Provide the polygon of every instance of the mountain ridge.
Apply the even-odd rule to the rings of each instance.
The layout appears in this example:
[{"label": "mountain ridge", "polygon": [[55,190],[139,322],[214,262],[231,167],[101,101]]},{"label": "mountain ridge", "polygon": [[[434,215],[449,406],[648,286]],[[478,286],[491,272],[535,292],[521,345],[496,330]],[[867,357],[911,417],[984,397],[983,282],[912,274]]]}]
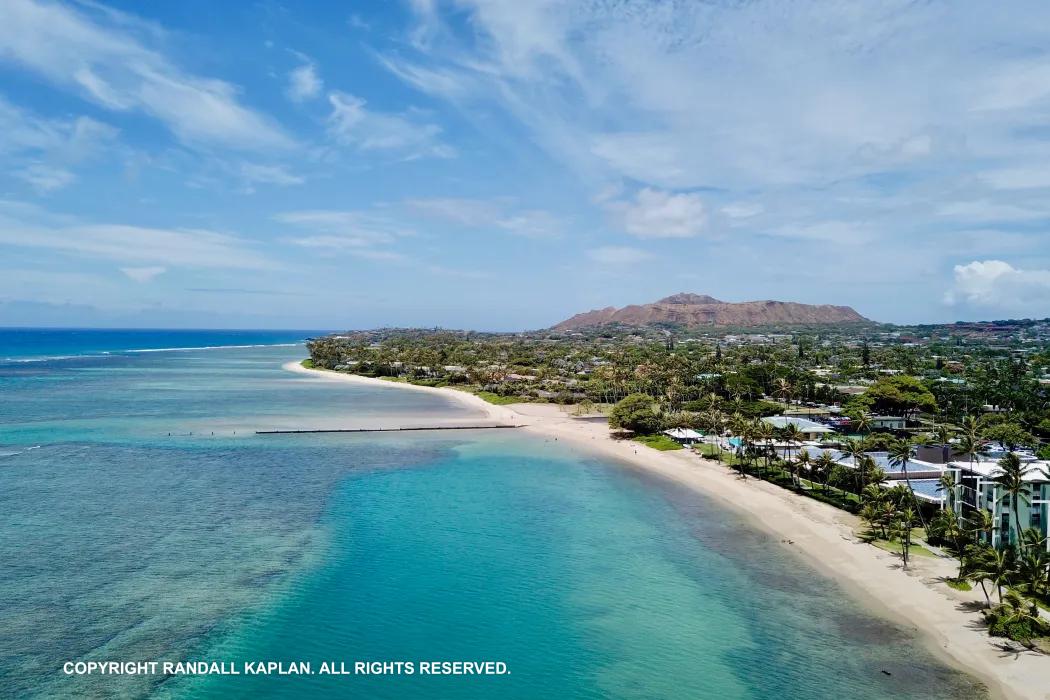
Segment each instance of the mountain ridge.
[{"label": "mountain ridge", "polygon": [[866,323],[871,321],[848,306],[823,304],[818,305],[770,300],[738,302],[725,302],[710,296],[681,292],[647,304],[628,305],[620,308],[610,306],[577,314],[553,326],[554,330],[570,330],[614,324],[641,326],[656,324],[674,324],[688,327],[713,326],[819,325],[823,324]]}]

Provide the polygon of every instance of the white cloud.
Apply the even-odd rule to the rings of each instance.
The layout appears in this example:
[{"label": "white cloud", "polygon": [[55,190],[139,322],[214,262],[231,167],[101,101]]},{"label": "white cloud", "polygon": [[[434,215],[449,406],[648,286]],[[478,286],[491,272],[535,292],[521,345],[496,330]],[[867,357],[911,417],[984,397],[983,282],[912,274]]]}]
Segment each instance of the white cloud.
[{"label": "white cloud", "polygon": [[465,97],[471,93],[477,86],[474,80],[468,76],[458,71],[437,68],[401,61],[389,56],[377,55],[376,60],[397,77],[414,88],[429,95],[441,97],[448,99],[457,99]]},{"label": "white cloud", "polygon": [[470,227],[489,225],[500,217],[502,213],[502,207],[500,203],[490,200],[463,198],[419,198],[409,199],[404,202],[412,211],[427,217],[444,220]]},{"label": "white cloud", "polygon": [[10,155],[25,154],[41,155],[56,160],[75,163],[91,157],[107,146],[117,137],[118,129],[85,116],[68,119],[50,119],[12,104],[0,95],[0,132],[5,135],[0,141],[0,154]]},{"label": "white cloud", "polygon": [[591,152],[603,162],[613,174],[665,187],[691,187],[702,184],[681,157],[681,144],[673,134],[620,132],[594,135],[591,139]]},{"label": "white cloud", "polygon": [[349,94],[337,91],[329,93],[328,98],[332,108],[328,121],[329,133],[336,142],[342,145],[354,147],[362,151],[389,152],[407,160],[425,157],[450,158],[456,155],[455,149],[440,140],[442,129],[438,125],[414,120],[407,115],[371,111],[365,108],[365,100]]},{"label": "white cloud", "polygon": [[249,163],[243,163],[240,168],[240,173],[247,182],[281,185],[285,186],[301,184],[305,181],[303,177],[292,173],[280,166],[274,165],[264,165]]},{"label": "white cloud", "polygon": [[157,38],[121,16],[90,5],[69,6],[25,0],[7,0],[0,4],[0,59],[21,66],[112,111],[138,110],[159,119],[182,141],[192,144],[216,144],[241,148],[288,148],[293,142],[273,121],[242,105],[235,88],[226,82],[185,73],[163,54],[145,44]]},{"label": "white cloud", "polygon": [[16,176],[32,185],[39,193],[48,193],[65,187],[74,181],[76,177],[73,173],[63,168],[51,166],[40,163],[30,165],[24,169],[15,173]]},{"label": "white cloud", "polygon": [[694,193],[681,193],[677,194],[648,188],[644,188],[637,192],[633,201],[612,201],[605,204],[606,208],[615,215],[626,232],[640,238],[684,238],[693,237],[703,232],[707,217],[705,207],[699,195]]},{"label": "white cloud", "polygon": [[1050,188],[1050,168],[1045,167],[1038,167],[1008,168],[990,171],[980,177],[994,189],[1005,190],[1040,189]]},{"label": "white cloud", "polygon": [[[590,176],[596,168],[650,185],[673,189],[821,182],[883,171],[886,166],[934,159],[951,140],[943,138],[983,119],[972,111],[977,100],[961,86],[969,76],[996,81],[1007,73],[990,67],[984,48],[999,48],[986,20],[902,0],[858,9],[854,3],[805,1],[786,7],[774,0],[739,3],[516,3],[499,0],[464,0],[452,6],[433,2],[418,10],[417,32],[427,36],[416,60],[400,55],[386,55],[382,64],[408,84],[427,93],[459,101],[492,102],[533,131],[541,145]],[[1000,36],[1025,37],[1024,45],[1039,45],[1047,32],[1030,22],[1001,22]],[[464,36],[446,28],[441,9],[465,13],[473,32]]]},{"label": "white cloud", "polygon": [[323,82],[317,73],[315,64],[308,62],[294,69],[289,73],[286,94],[293,102],[301,102],[318,97],[323,89]]},{"label": "white cloud", "polygon": [[803,223],[773,228],[764,231],[767,235],[801,241],[809,241],[845,245],[854,245],[867,243],[874,239],[876,235],[871,226],[865,223],[842,221],[823,221],[819,222]]},{"label": "white cloud", "polygon": [[64,217],[56,217],[34,207],[6,202],[0,204],[0,246],[45,250],[81,258],[108,260],[124,263],[131,267],[164,265],[197,268],[240,269],[263,269],[275,267],[274,263],[254,249],[248,241],[233,235],[200,229],[155,228],[111,223],[86,223]]},{"label": "white cloud", "polygon": [[493,274],[484,270],[451,268],[439,265],[425,265],[424,269],[431,274],[444,277],[457,278],[472,280],[488,280],[493,278]]},{"label": "white cloud", "polygon": [[998,66],[989,74],[981,76],[975,109],[994,111],[1011,110],[1031,105],[1050,96],[1050,65],[1040,61],[1032,62],[1017,62],[1011,61],[1002,66]]},{"label": "white cloud", "polygon": [[149,282],[165,272],[167,268],[160,266],[150,266],[146,267],[124,267],[120,268],[121,272],[125,274],[128,278],[140,283],[144,283]]},{"label": "white cloud", "polygon": [[371,25],[358,14],[351,14],[347,21],[348,26],[355,30],[368,31],[371,29]]},{"label": "white cloud", "polygon": [[1002,260],[983,260],[955,266],[953,287],[945,294],[945,302],[951,305],[964,304],[979,307],[1017,311],[1027,309],[1041,317],[1046,315],[1046,309],[1050,307],[1050,270],[1032,269],[1028,270],[1016,268]]},{"label": "white cloud", "polygon": [[1050,217],[1050,212],[1045,209],[1034,209],[1028,206],[996,201],[991,199],[983,199],[946,203],[938,207],[936,214],[943,217],[948,217],[970,223],[1000,221],[1026,221],[1046,218]]},{"label": "white cloud", "polygon": [[764,208],[761,204],[745,202],[735,202],[723,206],[720,210],[722,214],[732,219],[744,219],[756,216],[763,212]]},{"label": "white cloud", "polygon": [[386,217],[365,211],[325,210],[303,210],[281,213],[274,217],[277,221],[294,226],[304,232],[289,239],[293,243],[301,247],[330,253],[343,252],[375,260],[399,260],[403,258],[401,254],[386,248],[401,238],[414,235],[413,231]]},{"label": "white cloud", "polygon": [[116,139],[118,131],[112,127],[85,116],[69,119],[49,119],[16,106],[0,97],[0,153],[9,172],[16,177],[28,183],[40,194],[47,194],[68,186],[77,179],[74,168],[106,151]]},{"label": "white cloud", "polygon": [[636,248],[619,246],[606,246],[591,249],[587,251],[587,255],[590,260],[602,265],[628,265],[643,262],[653,257],[650,253]]},{"label": "white cloud", "polygon": [[495,200],[460,198],[422,198],[405,200],[405,204],[414,212],[429,218],[444,220],[470,228],[490,228],[505,231],[515,235],[537,238],[554,237],[560,235],[564,226],[560,219],[545,210],[522,210],[512,207],[510,200]]},{"label": "white cloud", "polygon": [[533,238],[550,238],[560,236],[563,226],[561,221],[547,211],[539,210],[527,210],[513,213],[495,222],[498,227],[515,235]]}]

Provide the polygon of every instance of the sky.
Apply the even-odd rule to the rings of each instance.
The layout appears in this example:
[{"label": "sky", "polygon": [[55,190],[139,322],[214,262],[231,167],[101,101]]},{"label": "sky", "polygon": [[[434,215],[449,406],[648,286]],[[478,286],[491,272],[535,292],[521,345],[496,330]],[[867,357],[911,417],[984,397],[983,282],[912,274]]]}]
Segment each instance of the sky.
[{"label": "sky", "polygon": [[762,299],[850,305],[872,320],[902,323],[1050,316],[1050,3],[1014,1],[701,1],[397,0],[366,2],[59,2],[2,0],[0,12],[0,325],[305,328],[363,328],[394,325],[509,330],[543,328],[581,310],[651,301],[684,290],[733,301]]}]

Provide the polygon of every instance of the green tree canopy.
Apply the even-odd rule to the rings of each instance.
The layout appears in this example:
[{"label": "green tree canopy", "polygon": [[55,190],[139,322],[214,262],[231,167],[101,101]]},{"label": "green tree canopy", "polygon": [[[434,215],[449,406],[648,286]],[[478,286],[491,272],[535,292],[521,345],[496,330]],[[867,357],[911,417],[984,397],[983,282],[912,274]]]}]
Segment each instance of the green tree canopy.
[{"label": "green tree canopy", "polygon": [[609,423],[611,427],[618,428],[644,434],[657,432],[661,426],[660,418],[654,408],[655,402],[653,398],[646,394],[636,393],[627,396],[616,404],[610,413]]},{"label": "green tree canopy", "polygon": [[1020,447],[1031,447],[1035,445],[1035,438],[1020,425],[1012,422],[1001,422],[983,430],[981,436],[986,440],[1000,443],[1010,450],[1014,450]]},{"label": "green tree canopy", "polygon": [[917,411],[926,412],[934,412],[937,408],[936,400],[932,392],[917,378],[905,374],[880,378],[861,395],[857,397],[856,404],[865,405],[874,412],[906,415]]}]

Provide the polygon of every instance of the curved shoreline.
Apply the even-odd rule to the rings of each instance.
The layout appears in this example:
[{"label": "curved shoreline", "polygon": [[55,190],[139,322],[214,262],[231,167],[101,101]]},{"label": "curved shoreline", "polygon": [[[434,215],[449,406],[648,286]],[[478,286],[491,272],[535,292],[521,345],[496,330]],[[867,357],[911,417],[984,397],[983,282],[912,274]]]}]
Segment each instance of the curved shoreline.
[{"label": "curved shoreline", "polygon": [[664,479],[720,502],[766,532],[780,536],[780,542],[827,576],[842,585],[854,598],[880,616],[914,631],[938,658],[985,683],[992,697],[1044,700],[1050,699],[1050,658],[1026,651],[1005,655],[1000,641],[988,636],[975,613],[964,610],[965,604],[984,600],[979,591],[959,592],[936,580],[938,576],[954,575],[954,560],[932,559],[915,560],[909,572],[900,571],[897,557],[860,541],[853,533],[861,521],[852,515],[758,479],[742,480],[722,464],[700,459],[686,450],[661,452],[637,443],[612,440],[605,424],[573,419],[553,404],[491,405],[473,394],[449,388],[427,387],[311,368],[290,361],[283,368],[296,372],[358,384],[406,389],[439,394],[472,409],[484,411],[489,419],[523,424],[528,432],[565,441],[567,445]]}]

